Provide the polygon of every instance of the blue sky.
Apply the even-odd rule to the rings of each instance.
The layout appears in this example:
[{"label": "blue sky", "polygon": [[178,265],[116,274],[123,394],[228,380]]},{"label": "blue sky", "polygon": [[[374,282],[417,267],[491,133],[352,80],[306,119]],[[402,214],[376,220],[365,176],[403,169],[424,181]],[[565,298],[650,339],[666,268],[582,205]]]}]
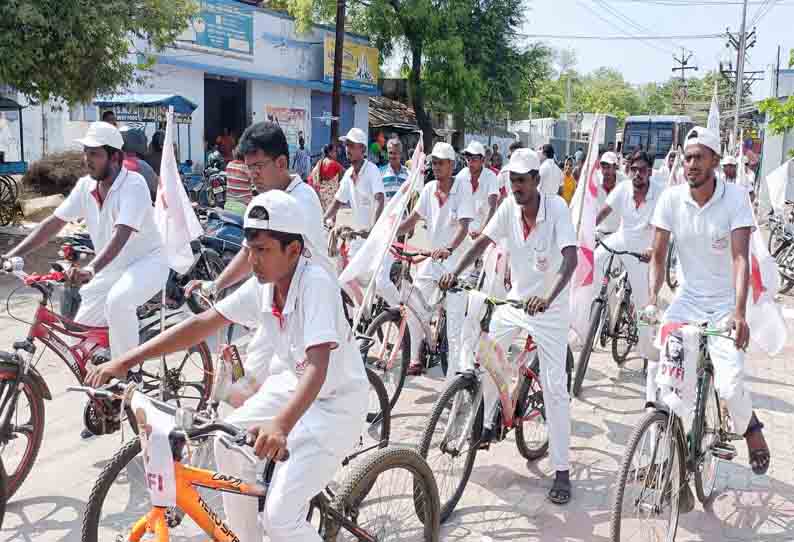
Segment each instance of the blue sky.
[{"label": "blue sky", "polygon": [[[737,33],[741,22],[741,5],[735,0],[527,0],[529,6],[523,31],[527,34],[581,35],[611,36],[632,34],[637,35],[661,35],[665,36],[724,33],[726,27]],[[578,62],[576,69],[584,73],[602,66],[617,67],[632,84],[666,80],[672,75],[673,51],[680,53],[680,45],[694,52],[693,61],[703,71],[717,68],[719,55],[726,45],[723,39],[695,40],[652,41],[652,45],[642,41],[605,41],[546,39],[547,43],[558,48],[571,48],[575,50]],[[794,47],[794,0],[780,0],[768,2],[751,1],[748,10],[748,24],[761,9],[771,5],[769,10],[757,23],[757,43],[750,52],[748,69],[763,70],[775,63],[778,44],[782,46],[782,65],[788,57],[788,50]],[[620,20],[619,15],[623,15],[645,30],[630,26],[628,22]],[[754,90],[756,95],[763,92],[758,84]],[[715,5],[697,5],[710,2]],[[619,13],[610,12],[609,8]]]}]

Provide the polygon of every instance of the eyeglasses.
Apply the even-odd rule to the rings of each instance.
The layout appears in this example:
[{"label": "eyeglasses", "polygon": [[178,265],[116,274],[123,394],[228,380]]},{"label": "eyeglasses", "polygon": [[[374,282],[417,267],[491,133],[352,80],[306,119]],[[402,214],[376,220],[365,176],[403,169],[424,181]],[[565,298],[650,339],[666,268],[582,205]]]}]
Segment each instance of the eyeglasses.
[{"label": "eyeglasses", "polygon": [[262,171],[272,163],[275,161],[272,159],[268,159],[252,164],[247,164],[249,171]]}]

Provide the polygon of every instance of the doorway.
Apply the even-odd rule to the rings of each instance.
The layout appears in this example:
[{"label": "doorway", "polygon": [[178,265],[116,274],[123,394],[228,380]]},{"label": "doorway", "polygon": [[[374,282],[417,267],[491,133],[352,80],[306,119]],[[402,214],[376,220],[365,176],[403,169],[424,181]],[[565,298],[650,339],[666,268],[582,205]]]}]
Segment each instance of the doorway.
[{"label": "doorway", "polygon": [[224,134],[224,129],[228,129],[236,143],[247,126],[247,109],[246,80],[214,76],[207,74],[204,80],[204,97],[205,108],[204,115],[205,137],[208,149],[215,145],[219,137]]}]

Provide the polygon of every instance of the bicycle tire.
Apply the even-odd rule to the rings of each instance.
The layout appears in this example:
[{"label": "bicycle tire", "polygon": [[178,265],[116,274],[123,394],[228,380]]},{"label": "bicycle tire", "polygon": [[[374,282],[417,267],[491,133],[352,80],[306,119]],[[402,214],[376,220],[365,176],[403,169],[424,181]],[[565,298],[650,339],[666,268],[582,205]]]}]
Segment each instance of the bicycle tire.
[{"label": "bicycle tire", "polygon": [[[702,378],[698,390],[698,408],[696,409],[691,441],[695,446],[695,458],[697,462],[694,471],[695,490],[698,500],[705,505],[711,501],[715,495],[714,489],[716,482],[719,459],[711,454],[709,445],[704,451],[703,443],[707,429],[719,432],[720,428],[720,411],[717,393],[713,386],[713,380],[710,372],[703,372],[709,378]],[[707,414],[710,403],[714,405],[717,427],[708,428]],[[713,465],[713,473],[707,478],[704,474],[711,461]],[[701,470],[700,459],[701,453],[705,460]],[[704,402],[699,399],[705,397]]]},{"label": "bicycle tire", "polygon": [[448,372],[449,360],[449,343],[447,335],[447,324],[446,311],[440,318],[439,326],[440,328],[440,338],[438,350],[439,352],[439,359],[443,375],[446,377]]},{"label": "bicycle tire", "polygon": [[[223,260],[219,254],[213,249],[204,248],[201,258],[194,271],[195,276],[190,278],[203,281],[213,281],[217,279],[223,271],[225,267]],[[193,314],[199,314],[203,312],[208,308],[200,298],[198,289],[186,297],[186,303]],[[216,295],[216,301],[223,299],[229,290],[225,289],[220,291]]]},{"label": "bicycle tire", "polygon": [[675,262],[673,262],[673,254],[676,249],[675,243],[674,241],[669,244],[668,249],[665,267],[665,280],[668,286],[671,290],[675,290],[679,284],[677,277],[674,273],[675,269],[674,268],[677,263],[677,257]]},{"label": "bicycle tire", "polygon": [[[539,365],[539,358],[536,353],[530,369],[536,377],[529,377],[522,375],[516,402],[516,416],[525,416],[533,409],[538,410],[543,419],[543,423],[547,424],[545,413],[545,406],[542,399],[542,388],[540,384]],[[536,461],[547,454],[549,446],[549,436],[547,432],[545,440],[536,445],[528,444],[525,439],[523,423],[515,423],[515,441],[520,454],[529,461]],[[538,404],[538,392],[540,401]]]},{"label": "bicycle tire", "polygon": [[[402,353],[400,359],[395,361],[395,366],[389,371],[378,368],[379,359],[366,356],[365,364],[379,375],[390,375],[388,381],[393,383],[393,388],[386,387],[387,380],[381,377],[389,397],[390,409],[394,408],[403,388],[411,356],[411,342],[410,331],[406,323],[400,346]],[[378,333],[379,342],[382,343],[384,335],[383,331],[377,332],[382,327],[389,324],[394,324],[398,330],[401,324],[402,317],[399,310],[387,310],[377,316],[367,330],[366,335],[373,338]],[[373,344],[368,352],[375,348],[380,348],[378,344]]]},{"label": "bicycle tire", "polygon": [[604,304],[600,299],[595,299],[591,308],[591,313],[589,329],[579,356],[579,360],[576,369],[573,385],[571,390],[574,397],[578,397],[581,391],[582,384],[593,349],[600,323],[605,309]]},{"label": "bicycle tire", "polygon": [[[622,508],[627,481],[632,470],[632,459],[637,448],[646,432],[654,425],[660,424],[666,428],[668,421],[668,414],[659,410],[655,410],[644,415],[633,431],[626,447],[619,471],[617,484],[610,514],[610,541],[615,542],[620,542],[621,528]],[[671,495],[675,495],[675,503],[671,507],[672,530],[668,525],[666,541],[670,542],[674,541],[679,519],[678,500],[681,488],[686,483],[685,464],[684,452],[679,438],[674,433],[673,437],[672,449],[678,456],[678,486],[671,486]],[[673,426],[673,432],[678,431]],[[675,477],[671,476],[671,480]]]},{"label": "bicycle tire", "polygon": [[8,483],[7,476],[1,457],[0,460],[0,528],[2,528],[8,496],[7,495],[7,485]]},{"label": "bicycle tire", "polygon": [[[24,394],[30,406],[31,426],[24,454],[19,464],[12,472],[6,472],[7,476],[6,499],[10,500],[30,473],[39,453],[43,439],[46,417],[44,399],[38,392],[36,386],[26,379],[22,383],[21,394]],[[5,405],[5,394],[6,382],[18,379],[18,366],[13,363],[0,363],[0,405]],[[0,420],[5,416],[5,412],[0,412]],[[23,426],[29,426],[26,422]]]},{"label": "bicycle tire", "polygon": [[630,320],[633,319],[629,311],[629,305],[626,299],[621,302],[617,317],[618,321],[615,328],[615,332],[612,338],[612,355],[613,359],[617,364],[622,366],[625,362],[635,343],[630,340],[630,331],[626,329],[626,338],[624,339],[626,346],[625,352],[619,349],[619,338],[623,332],[623,328],[627,328]]},{"label": "bicycle tire", "polygon": [[[434,405],[427,425],[421,437],[418,452],[427,462],[434,431],[442,415],[447,410],[447,403],[451,412],[454,398],[458,392],[468,390],[473,397],[477,396],[479,384],[471,375],[458,375],[446,388]],[[451,496],[445,502],[440,494],[441,512],[440,520],[443,524],[450,516],[461,497],[473,469],[478,449],[477,444],[482,433],[483,421],[483,403],[480,399],[472,428],[472,432],[468,439],[469,448],[465,461],[462,476]]]},{"label": "bicycle tire", "polygon": [[[391,469],[405,469],[413,475],[413,499],[417,515],[424,525],[422,541],[431,542],[438,542],[440,534],[440,505],[437,485],[432,471],[424,459],[413,449],[405,447],[389,447],[373,454],[355,468],[345,481],[341,489],[334,499],[332,506],[342,515],[349,518],[353,523],[358,524],[359,509],[380,475]],[[326,542],[336,542],[339,530],[345,528],[331,516],[326,516],[324,538]]]},{"label": "bicycle tire", "polygon": [[366,421],[370,424],[380,422],[380,447],[382,448],[388,445],[390,438],[391,410],[389,404],[388,394],[380,378],[375,372],[366,367],[367,376],[370,388],[374,390],[378,398],[379,412],[368,412]]}]

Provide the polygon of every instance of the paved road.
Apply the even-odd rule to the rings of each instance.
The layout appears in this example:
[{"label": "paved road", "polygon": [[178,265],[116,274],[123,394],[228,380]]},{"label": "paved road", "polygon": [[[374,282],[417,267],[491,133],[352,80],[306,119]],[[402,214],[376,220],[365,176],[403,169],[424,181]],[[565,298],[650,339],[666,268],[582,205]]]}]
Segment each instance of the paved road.
[{"label": "paved road", "polygon": [[[629,434],[641,414],[643,381],[638,360],[631,361],[620,371],[605,353],[596,353],[580,400],[573,401],[572,448],[574,495],[569,507],[556,507],[545,500],[551,468],[546,458],[531,464],[521,459],[511,438],[478,455],[475,469],[465,494],[448,525],[443,526],[442,539],[456,542],[497,540],[556,541],[607,541],[609,514],[617,468]],[[788,348],[773,360],[758,354],[751,355],[748,366],[750,387],[761,419],[765,422],[774,460],[768,476],[754,477],[748,467],[745,447],[738,442],[740,453],[734,462],[720,466],[719,495],[708,511],[699,507],[683,518],[677,541],[750,540],[768,542],[789,542],[794,539],[794,450],[791,416],[794,412],[794,349]],[[47,403],[47,429],[41,453],[31,476],[8,507],[0,542],[20,541],[41,542],[74,542],[80,540],[82,514],[92,485],[108,458],[120,445],[119,434],[82,443],[79,438],[82,412],[80,401],[64,390],[73,381],[63,365],[50,355],[45,355],[39,366],[53,392],[53,400]],[[436,375],[411,379],[394,413],[394,441],[414,445],[443,381]],[[9,317],[3,309],[0,319],[0,344],[7,345],[24,334],[25,326]],[[33,306],[30,296],[14,304],[14,314],[30,316]],[[794,301],[785,299],[788,314],[794,315]],[[0,283],[0,299],[7,297],[8,288]]]}]

